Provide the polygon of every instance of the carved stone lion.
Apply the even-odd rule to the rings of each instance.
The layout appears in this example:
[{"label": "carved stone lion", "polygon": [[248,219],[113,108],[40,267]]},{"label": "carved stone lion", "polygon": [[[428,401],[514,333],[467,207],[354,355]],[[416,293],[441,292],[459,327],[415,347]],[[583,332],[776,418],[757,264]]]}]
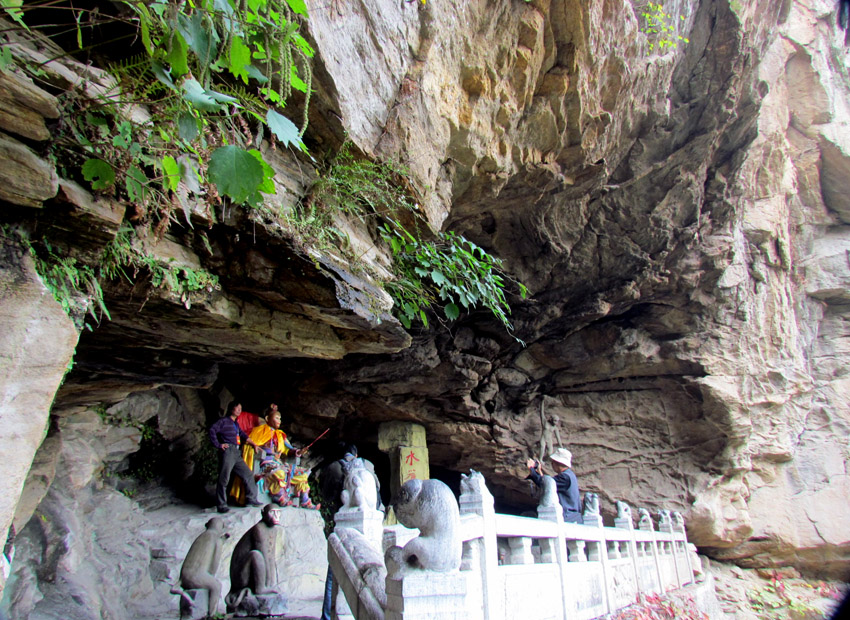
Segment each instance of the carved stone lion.
[{"label": "carved stone lion", "polygon": [[378,490],[374,474],[368,470],[360,458],[354,460],[346,472],[343,490],[341,494],[342,502],[340,513],[360,509],[372,509],[378,504]]},{"label": "carved stone lion", "polygon": [[660,528],[665,527],[669,528],[672,527],[672,523],[671,512],[668,510],[660,510],[658,513],[659,520],[658,523]]},{"label": "carved stone lion", "polygon": [[486,497],[489,493],[486,487],[484,476],[478,471],[470,469],[469,475],[465,474],[461,474],[461,479],[460,483],[461,495],[469,495],[477,497]]},{"label": "carved stone lion", "polygon": [[598,516],[599,514],[599,499],[596,493],[589,492],[584,494],[583,507],[583,517]]},{"label": "carved stone lion", "polygon": [[395,516],[403,526],[420,529],[420,536],[409,541],[404,548],[395,546],[389,549],[385,555],[389,578],[397,577],[413,569],[421,569],[445,572],[456,570],[460,566],[462,546],[458,505],[451,490],[442,481],[413,479],[406,482],[401,488],[394,504]]},{"label": "carved stone lion", "polygon": [[672,514],[673,525],[680,529],[684,529],[685,525],[684,517],[683,517],[682,513],[678,511],[674,511]]},{"label": "carved stone lion", "polygon": [[653,530],[653,525],[651,516],[648,510],[644,508],[638,508],[638,516],[639,520],[638,525],[639,529],[646,530]]},{"label": "carved stone lion", "polygon": [[545,474],[542,478],[543,483],[539,501],[538,508],[546,508],[559,507],[560,505],[558,497],[556,483],[553,477]]},{"label": "carved stone lion", "polygon": [[627,520],[632,521],[632,515],[630,506],[626,502],[620,501],[616,501],[617,515],[617,519]]}]

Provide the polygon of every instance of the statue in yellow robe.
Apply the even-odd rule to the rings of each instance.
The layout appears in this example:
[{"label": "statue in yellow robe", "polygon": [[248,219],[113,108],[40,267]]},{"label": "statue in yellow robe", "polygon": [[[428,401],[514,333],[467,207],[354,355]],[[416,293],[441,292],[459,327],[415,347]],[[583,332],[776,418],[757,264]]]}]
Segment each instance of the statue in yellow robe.
[{"label": "statue in yellow robe", "polygon": [[[287,456],[291,450],[295,450],[295,457],[300,456],[300,451],[294,449],[287,439],[286,433],[280,430],[281,416],[275,404],[267,410],[265,424],[255,427],[248,437],[268,455],[281,462],[281,468],[268,468],[268,472],[265,476],[269,492],[274,496],[279,495],[281,505],[292,505],[288,497],[290,492],[295,496],[295,504],[307,508],[314,508],[309,498],[308,472],[300,468],[296,468],[295,464],[282,465],[283,457]],[[253,472],[255,453],[254,448],[246,443],[243,449],[243,460]],[[244,490],[238,479],[231,490],[231,495],[240,503],[244,502]],[[289,477],[288,487],[286,481]]]}]

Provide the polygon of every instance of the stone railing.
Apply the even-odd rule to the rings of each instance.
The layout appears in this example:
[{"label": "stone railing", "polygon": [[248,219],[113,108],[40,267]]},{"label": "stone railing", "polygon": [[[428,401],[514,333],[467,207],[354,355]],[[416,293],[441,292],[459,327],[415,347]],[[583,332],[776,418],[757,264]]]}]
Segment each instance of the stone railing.
[{"label": "stone railing", "polygon": [[[463,551],[460,569],[449,573],[422,572],[394,580],[380,574],[386,584],[385,591],[371,592],[363,576],[368,570],[356,569],[351,558],[359,554],[369,557],[373,568],[381,556],[376,547],[376,534],[372,534],[374,553],[360,551],[341,553],[340,539],[332,537],[329,552],[332,567],[341,587],[357,618],[477,618],[497,620],[519,617],[534,619],[593,619],[635,603],[639,594],[664,593],[695,581],[683,520],[662,510],[658,525],[643,511],[637,530],[624,504],[614,527],[604,527],[600,516],[588,515],[585,525],[564,523],[559,506],[539,507],[536,519],[494,513],[493,499],[479,474],[480,481],[465,485],[459,504]],[[419,533],[399,525],[383,529],[383,549],[407,543]],[[349,514],[346,523],[353,526]]]}]

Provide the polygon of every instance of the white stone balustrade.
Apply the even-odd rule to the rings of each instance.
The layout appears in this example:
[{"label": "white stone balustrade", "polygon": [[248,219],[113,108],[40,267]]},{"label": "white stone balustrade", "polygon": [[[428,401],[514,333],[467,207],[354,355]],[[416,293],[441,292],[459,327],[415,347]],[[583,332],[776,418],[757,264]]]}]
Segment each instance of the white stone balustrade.
[{"label": "white stone balustrade", "polygon": [[[520,617],[532,620],[589,620],[606,615],[634,603],[639,593],[662,593],[694,582],[683,519],[677,513],[671,521],[668,513],[662,516],[658,528],[645,520],[636,530],[629,515],[623,515],[615,521],[619,527],[603,527],[601,518],[587,519],[592,525],[564,524],[560,509],[542,508],[538,519],[496,514],[493,509],[493,500],[482,481],[475,493],[463,493],[460,500],[462,551],[461,571],[440,576],[441,586],[433,576],[423,575],[403,584],[387,584],[386,619],[421,618],[444,620],[458,618],[505,620]],[[385,545],[402,545],[417,533],[400,525],[384,531]],[[433,605],[433,587],[439,586],[454,600],[443,608]],[[458,610],[458,597],[464,597],[462,614]],[[500,547],[503,553],[499,564]]]}]

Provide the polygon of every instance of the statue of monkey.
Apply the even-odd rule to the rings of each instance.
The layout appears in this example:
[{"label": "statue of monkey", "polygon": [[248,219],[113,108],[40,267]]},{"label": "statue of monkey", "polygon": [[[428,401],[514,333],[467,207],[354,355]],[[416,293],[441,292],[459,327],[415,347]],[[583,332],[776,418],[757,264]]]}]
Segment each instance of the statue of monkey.
[{"label": "statue of monkey", "polygon": [[212,616],[217,613],[219,601],[221,596],[222,584],[216,577],[221,557],[222,541],[230,535],[223,532],[224,526],[222,519],[214,517],[206,523],[206,530],[197,537],[190,547],[181,568],[179,586],[172,589],[171,593],[180,595],[193,605],[193,601],[185,594],[184,590],[193,589],[205,589],[209,592],[208,615]]},{"label": "statue of monkey", "polygon": [[238,542],[233,552],[230,567],[231,589],[225,600],[229,609],[236,609],[247,594],[267,594],[276,593],[277,576],[276,561],[277,532],[276,527],[280,521],[280,508],[274,504],[268,504],[263,507],[261,520],[246,532]]}]

